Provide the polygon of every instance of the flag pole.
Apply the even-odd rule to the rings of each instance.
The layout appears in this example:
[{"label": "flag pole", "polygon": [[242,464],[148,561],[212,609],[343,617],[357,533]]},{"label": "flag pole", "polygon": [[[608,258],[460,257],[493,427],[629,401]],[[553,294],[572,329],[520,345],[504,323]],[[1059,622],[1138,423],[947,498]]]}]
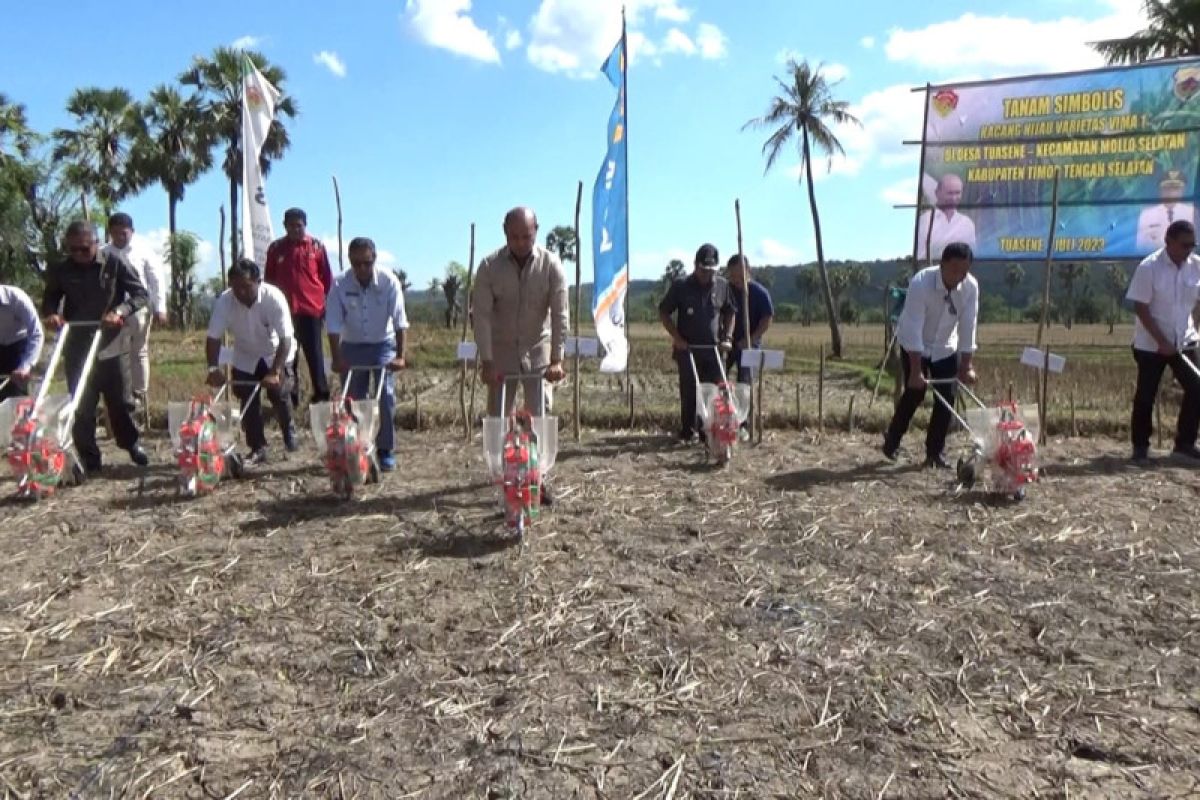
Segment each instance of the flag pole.
[{"label": "flag pole", "polygon": [[631,279],[629,216],[628,125],[628,60],[626,14],[626,8],[622,4],[621,21],[621,115],[625,140],[624,155],[625,165],[624,197],[625,209],[625,253],[626,289],[623,296],[623,311],[624,329],[627,345],[625,379],[628,392],[629,413],[628,427],[632,428],[634,424],[634,397],[630,367],[632,356],[630,332],[629,301],[632,280]]}]

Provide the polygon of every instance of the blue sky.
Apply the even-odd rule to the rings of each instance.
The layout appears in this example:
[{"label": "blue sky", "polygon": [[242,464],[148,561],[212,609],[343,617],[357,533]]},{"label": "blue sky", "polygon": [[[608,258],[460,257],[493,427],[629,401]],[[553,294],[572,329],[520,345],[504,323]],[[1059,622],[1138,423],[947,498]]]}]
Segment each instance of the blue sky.
[{"label": "blue sky", "polygon": [[[477,256],[502,245],[501,220],[506,208],[524,203],[538,210],[543,236],[553,225],[572,223],[577,180],[584,183],[581,240],[590,244],[591,189],[605,151],[605,129],[615,94],[598,69],[619,35],[620,0],[363,0],[337,5],[301,0],[288,4],[218,0],[195,4],[134,0],[118,4],[82,0],[67,14],[58,3],[22,3],[6,10],[10,27],[29,33],[0,50],[0,90],[27,106],[32,125],[43,132],[69,123],[62,106],[77,85],[122,86],[139,96],[185,69],[193,56],[236,41],[251,45],[288,72],[284,88],[299,104],[300,116],[290,124],[293,147],[266,179],[277,236],[283,209],[295,205],[308,210],[310,232],[335,245],[336,213],[330,175],[338,175],[343,198],[345,237],[372,236],[386,265],[403,267],[421,288],[451,260],[467,261],[469,223],[477,224]],[[764,177],[760,148],[767,132],[741,132],[742,124],[765,111],[788,54],[823,61],[864,126],[838,131],[848,152],[829,172],[819,164],[817,189],[827,258],[866,259],[898,255],[911,250],[913,212],[892,209],[915,193],[918,153],[900,141],[920,137],[921,102],[912,85],[1098,66],[1085,41],[1130,33],[1140,25],[1140,0],[1009,0],[1003,3],[854,1],[847,5],[800,0],[628,0],[632,57],[629,74],[630,233],[634,279],[657,277],[674,256],[689,264],[698,244],[712,240],[724,256],[736,251],[733,201],[741,198],[746,251],[754,263],[793,263],[815,259],[811,220],[792,154]],[[190,189],[179,211],[180,226],[204,239],[204,273],[215,274],[219,206],[228,203],[228,184],[216,169]],[[154,187],[124,204],[142,234],[161,241],[166,223],[166,197]],[[591,247],[584,247],[584,281],[590,280]]]}]

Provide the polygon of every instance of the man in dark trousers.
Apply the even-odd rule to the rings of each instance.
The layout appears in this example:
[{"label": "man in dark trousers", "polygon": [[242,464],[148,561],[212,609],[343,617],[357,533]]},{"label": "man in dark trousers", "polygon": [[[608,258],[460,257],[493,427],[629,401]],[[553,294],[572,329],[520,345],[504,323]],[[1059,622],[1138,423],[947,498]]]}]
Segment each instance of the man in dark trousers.
[{"label": "man in dark trousers", "polygon": [[727,351],[733,348],[730,336],[733,326],[734,307],[728,282],[717,274],[719,259],[717,248],[711,244],[704,244],[697,250],[693,273],[685,278],[674,281],[658,307],[661,323],[671,337],[674,356],[678,368],[681,408],[679,439],[686,443],[694,439],[697,429],[697,372],[700,382],[716,383],[720,377],[719,352],[711,347],[693,350],[696,368],[694,372],[688,350],[694,346],[718,346]]},{"label": "man in dark trousers", "polygon": [[[942,252],[940,264],[919,271],[910,281],[903,309],[897,323],[897,338],[905,389],[885,435],[882,452],[890,460],[896,459],[901,440],[926,394],[927,378],[935,380],[934,389],[952,407],[956,394],[955,379],[966,384],[974,384],[976,377],[972,362],[975,350],[979,297],[978,283],[969,273],[974,254],[968,244],[958,242],[947,245]],[[951,418],[949,409],[935,398],[927,431],[925,467],[949,469],[943,453]]]},{"label": "man in dark trousers", "polygon": [[[733,374],[736,368],[737,382],[749,385],[756,376],[759,366],[747,367],[742,365],[742,354],[745,347],[745,324],[746,314],[741,307],[745,296],[749,269],[748,260],[742,255],[733,255],[727,264],[727,276],[730,285],[735,314],[732,341],[733,346],[727,362],[727,372]],[[753,350],[761,347],[762,339],[772,322],[774,310],[770,294],[766,287],[757,281],[749,280],[749,304],[748,311],[750,330],[750,345]],[[739,437],[744,441],[749,440],[750,418],[749,414],[741,426]]]},{"label": "man in dark trousers", "polygon": [[[332,273],[326,249],[321,242],[306,233],[307,214],[300,208],[290,208],[284,214],[285,236],[269,245],[263,276],[266,282],[279,288],[287,299],[297,342],[307,361],[313,391],[312,402],[323,402],[329,399],[322,340],[322,329],[328,295],[333,285]],[[292,385],[291,397],[294,407],[299,405],[299,380]],[[292,373],[298,377],[298,355],[292,365]]]},{"label": "man in dark trousers", "polygon": [[145,467],[149,460],[139,443],[138,430],[132,418],[132,401],[130,389],[125,383],[121,361],[124,342],[119,335],[125,320],[147,306],[148,295],[135,270],[124,257],[116,252],[100,257],[95,229],[86,221],[71,222],[66,233],[68,258],[47,268],[41,311],[46,327],[56,331],[62,328],[64,321],[72,324],[64,350],[69,390],[75,394],[97,323],[103,328],[99,352],[86,383],[80,391],[73,430],[75,445],[85,470],[90,474],[99,472],[102,466],[101,452],[96,442],[96,411],[102,395],[116,444],[128,452],[133,463]]}]

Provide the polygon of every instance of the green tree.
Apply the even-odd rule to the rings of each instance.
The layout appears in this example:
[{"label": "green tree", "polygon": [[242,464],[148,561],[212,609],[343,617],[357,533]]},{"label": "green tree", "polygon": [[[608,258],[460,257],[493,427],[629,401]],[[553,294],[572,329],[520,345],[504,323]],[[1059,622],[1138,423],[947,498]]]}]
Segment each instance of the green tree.
[{"label": "green tree", "polygon": [[1090,44],[1104,57],[1109,65],[1132,64],[1160,58],[1168,58],[1200,54],[1200,4],[1193,0],[1144,0],[1143,9],[1148,22],[1147,27],[1126,37],[1099,41]]},{"label": "green tree", "polygon": [[172,266],[170,291],[168,298],[168,310],[174,324],[184,330],[190,329],[196,318],[196,294],[195,271],[199,263],[199,240],[194,234],[185,231],[172,234],[167,242],[165,255]]},{"label": "green tree", "polygon": [[54,145],[52,159],[65,167],[64,175],[67,183],[80,192],[85,204],[89,194],[95,197],[101,215],[108,216],[120,201],[141,189],[144,183],[131,164],[131,153],[135,143],[144,133],[144,123],[132,95],[123,88],[106,89],[88,87],[75,90],[67,101],[67,111],[75,123],[75,127],[55,129],[52,134]]},{"label": "green tree", "polygon": [[280,67],[271,64],[258,52],[219,46],[209,58],[197,57],[191,67],[178,78],[180,82],[197,90],[204,110],[206,134],[216,141],[224,143],[225,151],[222,168],[230,183],[230,258],[237,258],[239,240],[238,215],[238,189],[242,179],[241,115],[244,60],[248,57],[268,81],[281,94],[275,109],[275,116],[260,154],[260,165],[265,176],[273,162],[279,160],[290,146],[290,136],[282,119],[294,119],[298,113],[297,102],[285,92],[286,74]]},{"label": "green tree", "polygon": [[556,226],[547,234],[546,241],[547,249],[557,254],[564,265],[569,262],[577,262],[577,243],[574,228],[566,226]]},{"label": "green tree", "polygon": [[37,139],[35,134],[28,124],[25,105],[10,101],[6,95],[0,92],[0,168],[18,164],[30,158]]},{"label": "green tree", "polygon": [[1012,322],[1012,312],[1016,307],[1016,291],[1024,281],[1025,275],[1025,270],[1020,264],[1012,263],[1007,268],[1004,278],[1005,284],[1008,290],[1009,322]]},{"label": "green tree", "polygon": [[1118,263],[1113,263],[1108,266],[1105,275],[1105,287],[1111,300],[1111,307],[1108,317],[1109,335],[1113,333],[1116,323],[1120,318],[1121,304],[1128,289],[1129,276],[1124,266]]},{"label": "green tree", "polygon": [[431,281],[430,290],[435,293],[440,290],[445,300],[446,306],[444,317],[446,328],[453,328],[457,326],[458,316],[464,307],[466,280],[466,268],[456,261],[451,261],[446,267],[444,277],[440,279],[435,277]]},{"label": "green tree", "polygon": [[667,265],[661,280],[664,292],[668,290],[675,281],[683,278],[686,274],[686,268],[683,262],[678,259],[671,259]]},{"label": "green tree", "polygon": [[836,82],[830,84],[822,73],[820,65],[813,67],[806,62],[790,59],[787,65],[787,81],[776,79],[781,93],[773,98],[766,114],[750,121],[743,127],[774,128],[763,147],[768,172],[775,163],[785,146],[798,135],[802,172],[806,178],[809,204],[813,222],[818,268],[824,290],[826,309],[830,324],[832,356],[839,359],[842,354],[842,343],[829,276],[826,269],[818,208],[816,200],[812,167],[813,148],[826,156],[830,164],[834,155],[844,154],[844,149],[830,125],[860,124],[850,112],[848,102],[833,99],[832,89]]},{"label": "green tree", "polygon": [[1073,262],[1056,265],[1055,271],[1061,283],[1064,296],[1062,304],[1062,318],[1065,326],[1069,331],[1073,326],[1076,315],[1076,290],[1081,281],[1086,279],[1086,268],[1081,264]]},{"label": "green tree", "polygon": [[811,267],[801,267],[796,274],[796,286],[801,298],[800,304],[802,315],[802,322],[806,326],[811,324],[813,315],[813,299],[821,289],[822,283],[820,276],[816,269]]},{"label": "green tree", "polygon": [[393,271],[400,283],[402,292],[406,297],[409,293],[412,285],[404,269],[397,268]]}]

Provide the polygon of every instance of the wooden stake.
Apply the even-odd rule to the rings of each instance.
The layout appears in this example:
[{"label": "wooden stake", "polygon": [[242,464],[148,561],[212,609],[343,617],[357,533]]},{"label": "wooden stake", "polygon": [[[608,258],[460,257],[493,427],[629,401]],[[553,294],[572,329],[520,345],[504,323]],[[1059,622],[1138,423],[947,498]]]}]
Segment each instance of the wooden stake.
[{"label": "wooden stake", "polygon": [[1040,427],[1039,443],[1045,445],[1047,438],[1049,399],[1048,393],[1049,377],[1049,344],[1045,341],[1049,315],[1051,283],[1053,271],[1053,258],[1056,236],[1060,172],[1056,166],[1053,179],[1052,190],[1051,217],[1047,245],[1043,291],[1043,300],[1037,335],[1037,347],[1044,350],[1044,357],[1041,386],[1041,418],[1043,423]]},{"label": "wooden stake", "polygon": [[218,249],[221,277],[222,290],[227,289],[227,271],[224,246],[225,230],[226,222],[224,205],[219,207],[220,223],[220,230],[218,240]]},{"label": "wooden stake", "polygon": [[855,419],[854,408],[856,395],[851,395],[848,408],[848,432],[853,435],[855,431]]},{"label": "wooden stake", "polygon": [[1158,449],[1163,449],[1163,429],[1161,411],[1161,404],[1160,400],[1156,399],[1155,406],[1155,418],[1156,440],[1156,445]]},{"label": "wooden stake", "polygon": [[765,354],[760,350],[759,366],[757,380],[757,402],[753,405],[756,411],[757,421],[757,441],[760,445],[763,441],[765,421],[763,404],[764,392],[765,368]]},{"label": "wooden stake", "polygon": [[575,298],[574,333],[576,341],[573,370],[574,387],[573,398],[573,426],[574,440],[578,443],[581,439],[580,395],[581,391],[581,359],[579,345],[582,294],[581,277],[581,262],[582,248],[579,235],[583,182],[579,181],[577,185],[577,195],[575,208],[574,225],[575,245],[576,249],[575,258]]},{"label": "wooden stake", "polygon": [[[469,409],[466,402],[467,361],[460,361],[460,389],[459,396],[461,413],[463,418],[464,436],[467,441],[471,439],[474,393],[474,377],[477,370],[477,357],[472,362],[472,381],[471,404]],[[463,316],[462,328],[460,342],[466,343],[470,317],[471,290],[473,276],[475,241],[475,224],[471,222],[468,267],[465,292],[467,311]]]},{"label": "wooden stake", "polygon": [[818,432],[823,434],[824,426],[824,388],[825,366],[825,349],[822,343],[819,348],[818,394]]},{"label": "wooden stake", "polygon": [[633,430],[635,421],[634,408],[634,388],[631,373],[627,370],[628,409],[628,428]]},{"label": "wooden stake", "polygon": [[1078,437],[1079,436],[1076,413],[1075,396],[1073,390],[1069,396],[1071,431],[1072,437]]},{"label": "wooden stake", "polygon": [[343,241],[343,219],[339,185],[335,174],[332,178],[334,188],[337,213],[338,260],[339,262],[339,271],[344,272]]},{"label": "wooden stake", "polygon": [[414,395],[415,423],[415,427],[416,431],[420,431],[422,428],[422,424],[420,400],[420,396],[419,392],[415,392]]},{"label": "wooden stake", "polygon": [[796,418],[797,430],[802,429],[802,418],[801,395],[801,388],[800,383],[798,380],[795,387]]},{"label": "wooden stake", "polygon": [[1007,402],[1012,403],[1014,394],[1014,385],[1012,381],[1009,381],[1007,387]]}]

